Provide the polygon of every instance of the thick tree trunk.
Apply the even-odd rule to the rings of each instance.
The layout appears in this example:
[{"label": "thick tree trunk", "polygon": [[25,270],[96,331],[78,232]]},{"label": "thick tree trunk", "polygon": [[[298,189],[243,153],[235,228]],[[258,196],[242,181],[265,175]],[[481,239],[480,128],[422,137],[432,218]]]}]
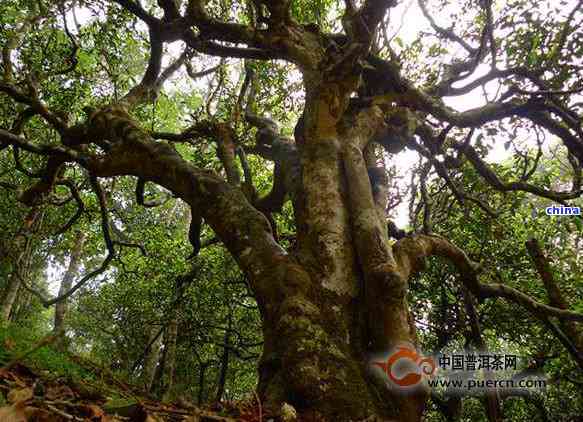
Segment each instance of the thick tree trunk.
[{"label": "thick tree trunk", "polygon": [[[282,302],[279,320],[274,323],[266,321],[264,328],[265,344],[260,366],[260,393],[266,402],[266,407],[279,405],[286,401],[308,415],[315,411],[329,420],[354,420],[363,419],[371,415],[383,416],[388,419],[395,418],[400,421],[419,421],[423,410],[424,392],[406,395],[384,388],[383,381],[372,377],[368,367],[370,357],[367,351],[367,312],[362,298],[357,298],[349,304],[340,307],[337,299],[328,292],[315,290],[304,296],[297,295]],[[291,283],[304,283],[301,279],[287,279]]]},{"label": "thick tree trunk", "polygon": [[12,309],[10,318],[14,321],[19,321],[30,316],[32,312],[34,312],[31,306],[35,297],[28,291],[24,289],[20,288],[18,294],[17,298],[15,301],[18,305],[16,309]]},{"label": "thick tree trunk", "polygon": [[406,298],[406,278],[401,274],[388,242],[384,212],[381,220],[378,205],[373,196],[362,151],[369,126],[374,126],[375,117],[349,122],[342,133],[337,130],[338,113],[342,113],[344,97],[338,95],[339,86],[322,84],[314,95],[309,92],[304,116],[305,128],[299,143],[302,166],[302,187],[300,200],[296,206],[299,248],[297,259],[284,267],[274,302],[260,302],[264,323],[264,349],[260,367],[260,393],[271,410],[283,402],[291,403],[303,415],[337,421],[359,420],[373,415],[404,422],[420,421],[427,393],[422,388],[407,395],[388,387],[385,380],[374,376],[369,366],[370,355],[388,352],[400,342],[415,343],[415,334],[410,324]]},{"label": "thick tree trunk", "polygon": [[[44,145],[24,140],[18,124],[14,133],[1,130],[2,148],[12,144],[38,155],[49,155],[41,179],[19,197],[23,203],[34,204],[55,187],[69,161],[86,168],[92,178],[134,175],[144,182],[156,182],[190,205],[194,218],[190,237],[196,253],[200,247],[200,224],[203,218],[248,276],[262,316],[265,342],[260,371],[260,391],[267,405],[274,408],[288,401],[304,414],[332,421],[352,420],[375,416],[406,422],[419,422],[427,394],[423,389],[408,395],[387,387],[386,380],[374,377],[368,367],[369,354],[388,353],[400,343],[416,343],[406,298],[409,277],[423,266],[424,258],[433,255],[448,256],[458,267],[471,293],[484,297],[503,297],[523,305],[550,324],[548,314],[582,320],[565,309],[545,307],[506,285],[478,283],[477,270],[461,250],[433,236],[415,236],[390,245],[387,234],[382,189],[371,188],[363,151],[381,135],[384,146],[393,153],[413,141],[413,133],[424,139],[417,149],[433,162],[448,129],[434,138],[433,122],[424,123],[428,115],[449,127],[477,128],[490,121],[508,117],[525,117],[563,139],[570,153],[583,163],[583,151],[572,116],[560,123],[549,116],[556,106],[515,98],[459,113],[444,105],[439,97],[456,92],[449,82],[437,83],[426,93],[400,74],[400,60],[391,52],[388,62],[372,55],[375,36],[388,11],[400,2],[393,0],[344,1],[343,33],[327,34],[319,26],[299,24],[292,16],[290,1],[254,1],[256,25],[221,21],[203,1],[189,1],[184,17],[175,1],[157,1],[163,10],[150,13],[136,2],[116,1],[150,27],[150,55],[144,77],[119,102],[89,112],[85,122],[68,128],[67,120],[41,102],[42,94],[13,85],[9,56],[5,62],[3,92],[41,117],[61,135],[62,145]],[[172,144],[153,139],[129,114],[132,108],[156,98],[166,80],[190,58],[187,53],[163,69],[164,44],[183,40],[193,50],[210,55],[264,60],[282,59],[297,66],[302,75],[306,96],[302,128],[293,148],[259,148],[281,173],[289,173],[299,155],[300,179],[294,184],[295,174],[284,175],[285,183],[297,185],[277,197],[292,196],[298,236],[293,251],[278,245],[270,223],[272,207],[259,207],[252,188],[244,194],[236,161],[236,131],[227,124],[218,124],[209,136],[216,138],[218,155],[228,179],[195,166],[191,160],[184,160]],[[513,190],[540,191],[523,183],[504,184],[488,169],[468,142],[455,146],[493,186],[502,191]],[[159,339],[152,344],[142,374],[149,389],[160,351]],[[2,312],[7,319],[13,299],[12,286],[5,296]],[[103,231],[110,251],[114,249],[107,230]],[[239,100],[231,121],[235,121],[242,104]],[[563,334],[564,344],[572,342]],[[275,158],[283,151],[286,158]]]},{"label": "thick tree trunk", "polygon": [[[79,231],[76,235],[73,247],[71,249],[69,265],[63,277],[59,291],[59,297],[70,290],[73,282],[78,272],[81,257],[86,237],[86,233]],[[55,307],[54,324],[53,332],[56,334],[64,333],[65,329],[65,319],[68,307],[68,300],[66,299],[57,303]]]},{"label": "thick tree trunk", "polygon": [[290,403],[303,415],[320,415],[330,421],[358,420],[373,415],[404,422],[419,422],[428,393],[422,389],[409,395],[388,387],[387,380],[370,375],[369,354],[387,353],[401,342],[415,343],[415,333],[410,321],[406,298],[408,278],[425,250],[414,242],[404,244],[396,254],[388,241],[386,223],[375,200],[362,151],[370,138],[386,126],[383,112],[376,106],[346,114],[347,120],[340,123],[356,80],[351,80],[346,87],[340,82],[324,82],[320,79],[309,82],[303,128],[296,139],[301,169],[296,188],[291,192],[297,228],[297,248],[288,252],[276,243],[268,219],[249,202],[240,189],[209,173],[197,169],[181,158],[170,145],[154,141],[122,112],[116,109],[99,111],[90,118],[92,136],[119,140],[105,157],[86,163],[91,172],[101,177],[129,174],[160,184],[182,198],[204,218],[247,274],[263,318],[264,348],[259,370],[259,391],[267,410],[277,412],[284,401]]},{"label": "thick tree trunk", "polygon": [[197,400],[197,404],[199,405],[203,404],[205,400],[205,396],[206,374],[207,371],[210,366],[210,362],[201,362],[199,370],[198,385]]}]

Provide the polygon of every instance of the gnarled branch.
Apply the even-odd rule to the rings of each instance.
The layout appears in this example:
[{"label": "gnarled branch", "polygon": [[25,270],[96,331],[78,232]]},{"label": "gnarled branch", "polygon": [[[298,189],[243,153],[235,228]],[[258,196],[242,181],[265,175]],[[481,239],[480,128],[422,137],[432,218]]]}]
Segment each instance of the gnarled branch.
[{"label": "gnarled branch", "polygon": [[566,320],[583,321],[583,314],[542,304],[526,294],[508,286],[498,283],[479,283],[478,276],[481,267],[474,262],[459,248],[444,238],[436,235],[418,235],[402,239],[395,244],[394,248],[395,256],[399,264],[400,269],[404,276],[408,278],[415,273],[423,269],[425,265],[425,259],[431,256],[438,256],[446,258],[452,262],[461,274],[461,279],[464,284],[473,294],[482,299],[500,297],[523,307],[540,320],[551,316]]}]

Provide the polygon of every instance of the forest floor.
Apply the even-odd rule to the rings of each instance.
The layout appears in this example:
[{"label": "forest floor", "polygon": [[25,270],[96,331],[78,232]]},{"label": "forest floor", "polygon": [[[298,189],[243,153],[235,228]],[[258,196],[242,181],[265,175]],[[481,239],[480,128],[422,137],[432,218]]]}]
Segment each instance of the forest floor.
[{"label": "forest floor", "polygon": [[118,379],[109,371],[84,358],[68,353],[58,352],[47,344],[53,340],[49,337],[41,340],[32,348],[23,353],[12,352],[17,348],[13,340],[5,337],[0,343],[0,354],[3,358],[0,370],[0,422],[68,422],[72,421],[95,422],[159,422],[166,421],[211,422],[225,422],[234,421],[255,422],[270,421],[261,414],[261,407],[255,400],[243,401],[235,403],[224,403],[211,409],[200,408],[182,400],[174,403],[161,402],[148,397],[136,388]]}]

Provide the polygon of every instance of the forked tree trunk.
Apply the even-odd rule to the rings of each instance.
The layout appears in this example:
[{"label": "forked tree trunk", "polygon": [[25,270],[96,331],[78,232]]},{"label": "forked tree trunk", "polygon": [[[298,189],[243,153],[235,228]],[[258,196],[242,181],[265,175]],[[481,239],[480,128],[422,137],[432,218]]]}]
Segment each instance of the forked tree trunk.
[{"label": "forked tree trunk", "polygon": [[386,189],[372,189],[363,152],[370,139],[387,126],[382,110],[375,106],[345,113],[356,80],[347,83],[317,80],[309,77],[303,127],[296,138],[300,174],[288,176],[295,186],[290,192],[297,228],[296,249],[287,252],[275,242],[270,223],[240,188],[194,166],[178,155],[174,148],[162,142],[155,142],[121,110],[115,108],[98,111],[90,117],[91,135],[119,140],[106,158],[87,164],[93,173],[100,177],[129,174],[157,183],[173,192],[203,216],[249,277],[263,320],[264,348],[260,364],[258,390],[267,412],[278,412],[284,402],[293,405],[301,415],[309,417],[319,415],[330,421],[358,420],[373,416],[404,422],[420,422],[427,394],[423,388],[409,394],[388,387],[386,378],[372,375],[369,364],[370,354],[388,353],[401,342],[415,343],[415,331],[410,319],[406,297],[408,277],[421,267],[420,259],[432,252],[433,243],[402,239],[399,247],[390,246],[382,204],[387,200],[372,195]]},{"label": "forked tree trunk", "polygon": [[[66,163],[74,162],[85,168],[92,177],[138,176],[137,199],[143,204],[144,182],[155,182],[189,204],[193,218],[189,237],[196,253],[200,250],[201,221],[208,225],[245,271],[261,312],[264,335],[264,348],[259,370],[259,392],[267,410],[277,412],[284,402],[293,405],[306,420],[347,421],[372,417],[403,422],[420,422],[428,392],[422,388],[410,394],[388,386],[386,380],[369,370],[369,356],[389,352],[401,343],[415,344],[416,337],[407,302],[408,279],[423,267],[425,257],[436,255],[453,260],[470,292],[483,298],[503,297],[523,306],[552,326],[549,315],[581,321],[581,315],[539,304],[509,286],[477,281],[477,267],[460,249],[430,233],[406,237],[393,244],[389,242],[384,211],[386,189],[371,186],[364,151],[375,141],[394,153],[415,142],[414,135],[424,139],[416,149],[437,168],[448,128],[475,128],[506,117],[526,118],[562,138],[570,153],[583,163],[583,151],[570,115],[560,123],[546,114],[559,114],[555,106],[513,98],[461,113],[447,107],[439,97],[449,94],[452,80],[436,83],[428,94],[400,75],[400,61],[390,50],[388,62],[369,54],[388,11],[400,2],[393,0],[346,1],[341,34],[327,34],[317,25],[302,25],[291,16],[290,1],[256,1],[256,25],[218,20],[204,1],[189,1],[184,17],[175,1],[158,1],[164,15],[151,15],[136,2],[116,1],[149,27],[151,52],[143,79],[119,101],[99,109],[89,109],[86,121],[69,128],[60,114],[48,109],[32,89],[30,93],[11,83],[12,72],[8,65],[3,92],[41,116],[60,133],[63,146],[31,144],[14,133],[2,131],[3,147],[11,144],[49,157],[43,177],[19,197],[22,202],[30,205],[52,190],[63,174]],[[193,127],[171,140],[192,141],[191,135],[214,138],[227,180],[181,156],[172,143],[156,140],[129,115],[133,108],[157,97],[165,81],[190,58],[187,53],[162,70],[164,44],[184,40],[189,48],[209,55],[265,60],[279,58],[298,66],[305,88],[305,107],[295,142],[275,142],[280,134],[271,125],[248,122],[258,128],[256,152],[274,163],[274,195],[258,198],[249,178],[242,187],[235,153],[250,145],[236,144],[235,128],[226,123],[211,123],[209,134]],[[281,209],[289,196],[293,205],[297,234],[293,250],[287,250],[275,240],[271,213]],[[497,190],[534,190],[498,181],[470,144],[453,145]],[[152,346],[144,365],[143,378],[150,389],[161,345],[150,334]],[[566,335],[578,327],[565,323],[555,330],[583,367],[580,351]],[[17,286],[7,290],[0,313],[7,320]],[[546,285],[551,301],[565,308],[552,279]],[[449,127],[438,136],[432,128],[436,119]],[[242,106],[240,95],[230,121],[235,122]],[[226,346],[223,369],[229,363]],[[105,230],[106,243],[113,248]]]},{"label": "forked tree trunk", "polygon": [[398,257],[394,257],[388,241],[384,210],[386,198],[373,196],[373,192],[385,194],[385,189],[371,190],[363,151],[372,126],[378,125],[378,116],[372,115],[346,122],[344,130],[338,130],[336,113],[341,112],[345,99],[334,84],[320,84],[318,93],[308,94],[303,139],[299,139],[303,183],[294,200],[298,231],[298,251],[292,262],[275,271],[281,278],[278,284],[271,282],[274,293],[258,303],[263,316],[265,344],[260,366],[260,391],[268,408],[287,401],[308,418],[322,416],[331,421],[359,420],[375,415],[387,420],[406,422],[420,421],[427,393],[423,388],[407,394],[388,387],[385,379],[374,376],[369,367],[370,354],[387,353],[400,342],[415,344],[414,327],[410,323],[406,294],[406,273],[400,271]]}]

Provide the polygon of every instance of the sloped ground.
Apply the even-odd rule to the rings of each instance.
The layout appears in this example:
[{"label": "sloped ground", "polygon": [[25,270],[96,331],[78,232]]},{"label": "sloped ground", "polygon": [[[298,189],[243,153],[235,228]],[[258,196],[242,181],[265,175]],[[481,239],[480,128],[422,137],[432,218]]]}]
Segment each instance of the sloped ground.
[{"label": "sloped ground", "polygon": [[[242,421],[246,422],[269,421],[262,413],[260,404],[256,400],[221,405],[221,412],[202,409],[185,402],[173,403],[164,403],[146,398],[132,387],[118,380],[108,371],[78,356],[63,354],[66,358],[92,375],[84,378],[55,373],[42,367],[42,359],[36,358],[33,364],[29,364],[27,358],[30,353],[11,358],[0,370],[0,422],[68,422],[72,421],[95,422],[159,422],[163,421],[214,422]],[[14,347],[6,338],[0,348],[6,351]],[[35,351],[49,347],[41,341]]]}]

